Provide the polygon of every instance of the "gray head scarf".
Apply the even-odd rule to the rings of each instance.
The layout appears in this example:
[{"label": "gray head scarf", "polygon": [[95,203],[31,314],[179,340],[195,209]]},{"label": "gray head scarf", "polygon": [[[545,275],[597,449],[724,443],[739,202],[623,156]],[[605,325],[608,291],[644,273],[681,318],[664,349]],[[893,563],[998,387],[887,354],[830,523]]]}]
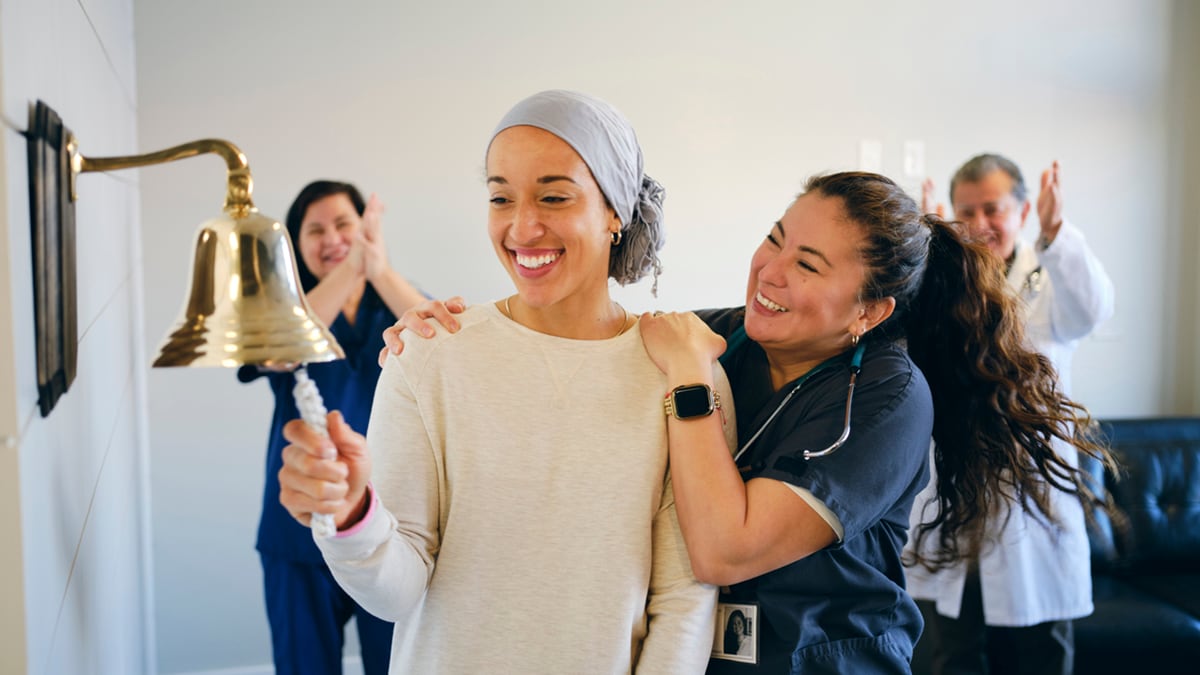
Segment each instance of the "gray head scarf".
[{"label": "gray head scarf", "polygon": [[613,248],[608,275],[623,285],[637,281],[653,271],[655,295],[661,266],[657,254],[664,242],[662,219],[663,187],[643,172],[643,156],[633,128],[622,114],[606,102],[580,93],[561,90],[550,90],[533,95],[516,104],[502,119],[493,132],[492,137],[513,126],[533,126],[553,133],[573,148],[588,166],[600,189],[621,220],[622,236],[620,244]]}]

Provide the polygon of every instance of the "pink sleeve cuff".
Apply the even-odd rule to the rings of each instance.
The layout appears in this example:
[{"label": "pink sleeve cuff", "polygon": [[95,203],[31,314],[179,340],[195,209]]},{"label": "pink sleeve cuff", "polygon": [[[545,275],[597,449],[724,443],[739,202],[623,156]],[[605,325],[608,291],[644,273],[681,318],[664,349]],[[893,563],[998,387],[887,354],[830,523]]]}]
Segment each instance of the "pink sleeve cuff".
[{"label": "pink sleeve cuff", "polygon": [[376,511],[377,498],[372,486],[368,482],[367,489],[369,503],[368,510],[360,520],[348,529],[338,531],[334,538],[342,538],[351,536],[362,530],[371,519]]}]

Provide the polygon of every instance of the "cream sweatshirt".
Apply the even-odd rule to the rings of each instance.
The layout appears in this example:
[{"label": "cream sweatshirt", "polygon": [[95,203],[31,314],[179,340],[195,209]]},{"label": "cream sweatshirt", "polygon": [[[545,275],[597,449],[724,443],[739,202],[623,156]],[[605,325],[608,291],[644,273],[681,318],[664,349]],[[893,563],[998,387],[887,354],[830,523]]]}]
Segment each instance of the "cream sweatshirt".
[{"label": "cream sweatshirt", "polygon": [[[462,329],[453,336],[442,331],[432,340],[408,340],[401,356],[389,358],[378,384],[368,435],[377,505],[350,535],[317,541],[338,582],[368,611],[397,623],[391,661],[392,673],[702,673],[714,638],[715,589],[694,580],[677,520],[667,470],[667,435],[662,403],[667,382],[646,354],[637,327],[613,339],[593,341],[558,338],[526,329],[487,303],[461,314]],[[729,383],[716,366],[731,448],[736,436]]]}]

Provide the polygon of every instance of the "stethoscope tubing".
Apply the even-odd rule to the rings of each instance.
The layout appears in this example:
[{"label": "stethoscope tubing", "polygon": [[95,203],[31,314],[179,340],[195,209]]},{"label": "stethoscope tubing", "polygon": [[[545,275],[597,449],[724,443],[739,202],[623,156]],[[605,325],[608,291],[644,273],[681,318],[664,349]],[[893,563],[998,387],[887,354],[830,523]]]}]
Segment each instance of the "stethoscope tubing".
[{"label": "stethoscope tubing", "polygon": [[[851,375],[848,387],[845,409],[843,430],[838,438],[834,443],[820,451],[804,450],[803,456],[806,461],[816,458],[828,456],[840,448],[848,439],[850,433],[852,404],[857,377],[861,370],[861,364],[866,345],[865,341],[861,342],[855,349],[849,365]],[[828,361],[805,374],[792,388],[771,414],[735,454],[732,460],[736,463],[740,458],[760,436],[811,376],[824,367]],[[744,340],[737,340],[736,343],[739,347]]]}]

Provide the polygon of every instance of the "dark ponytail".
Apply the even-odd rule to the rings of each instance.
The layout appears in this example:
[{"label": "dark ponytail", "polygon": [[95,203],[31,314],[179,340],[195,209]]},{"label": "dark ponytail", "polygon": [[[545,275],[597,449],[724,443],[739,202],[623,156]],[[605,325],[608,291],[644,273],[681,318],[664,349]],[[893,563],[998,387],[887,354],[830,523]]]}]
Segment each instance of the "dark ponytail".
[{"label": "dark ponytail", "polygon": [[[1049,500],[1051,488],[1097,503],[1082,472],[1055,453],[1053,443],[1067,443],[1111,466],[1111,455],[1092,437],[1093,423],[1087,410],[1061,393],[1050,361],[1027,347],[1019,300],[1009,291],[1000,262],[982,245],[967,241],[956,227],[933,215],[922,215],[911,197],[886,177],[856,171],[813,178],[806,190],[840,198],[850,219],[864,229],[865,243],[861,254],[867,269],[862,299],[895,298],[897,307],[892,316],[872,332],[872,339],[905,340],[911,358],[925,376],[933,397],[937,515],[915,528],[915,562],[934,569],[979,555],[987,517],[1007,513],[1014,504],[1047,524],[1056,524]],[[935,529],[938,534],[936,547],[921,546]]]},{"label": "dark ponytail", "polygon": [[[981,244],[966,242],[958,229],[931,214],[922,217],[932,233],[925,277],[906,321],[909,354],[928,380],[934,401],[934,459],[937,475],[937,509],[934,518],[919,525],[914,534],[917,551],[935,550],[933,554],[918,554],[914,561],[933,569],[979,555],[987,516],[1010,512],[1008,507],[1016,505],[1048,526],[1058,524],[1051,509],[1050,492],[1055,488],[1091,504],[1097,501],[1080,470],[1059,456],[1053,446],[1058,441],[1112,464],[1108,451],[1088,435],[1094,424],[1087,410],[1061,393],[1056,372],[1048,358],[1027,348],[1019,299],[1009,291],[1000,261]],[[923,539],[936,529],[938,536],[936,549],[922,548]]]}]

